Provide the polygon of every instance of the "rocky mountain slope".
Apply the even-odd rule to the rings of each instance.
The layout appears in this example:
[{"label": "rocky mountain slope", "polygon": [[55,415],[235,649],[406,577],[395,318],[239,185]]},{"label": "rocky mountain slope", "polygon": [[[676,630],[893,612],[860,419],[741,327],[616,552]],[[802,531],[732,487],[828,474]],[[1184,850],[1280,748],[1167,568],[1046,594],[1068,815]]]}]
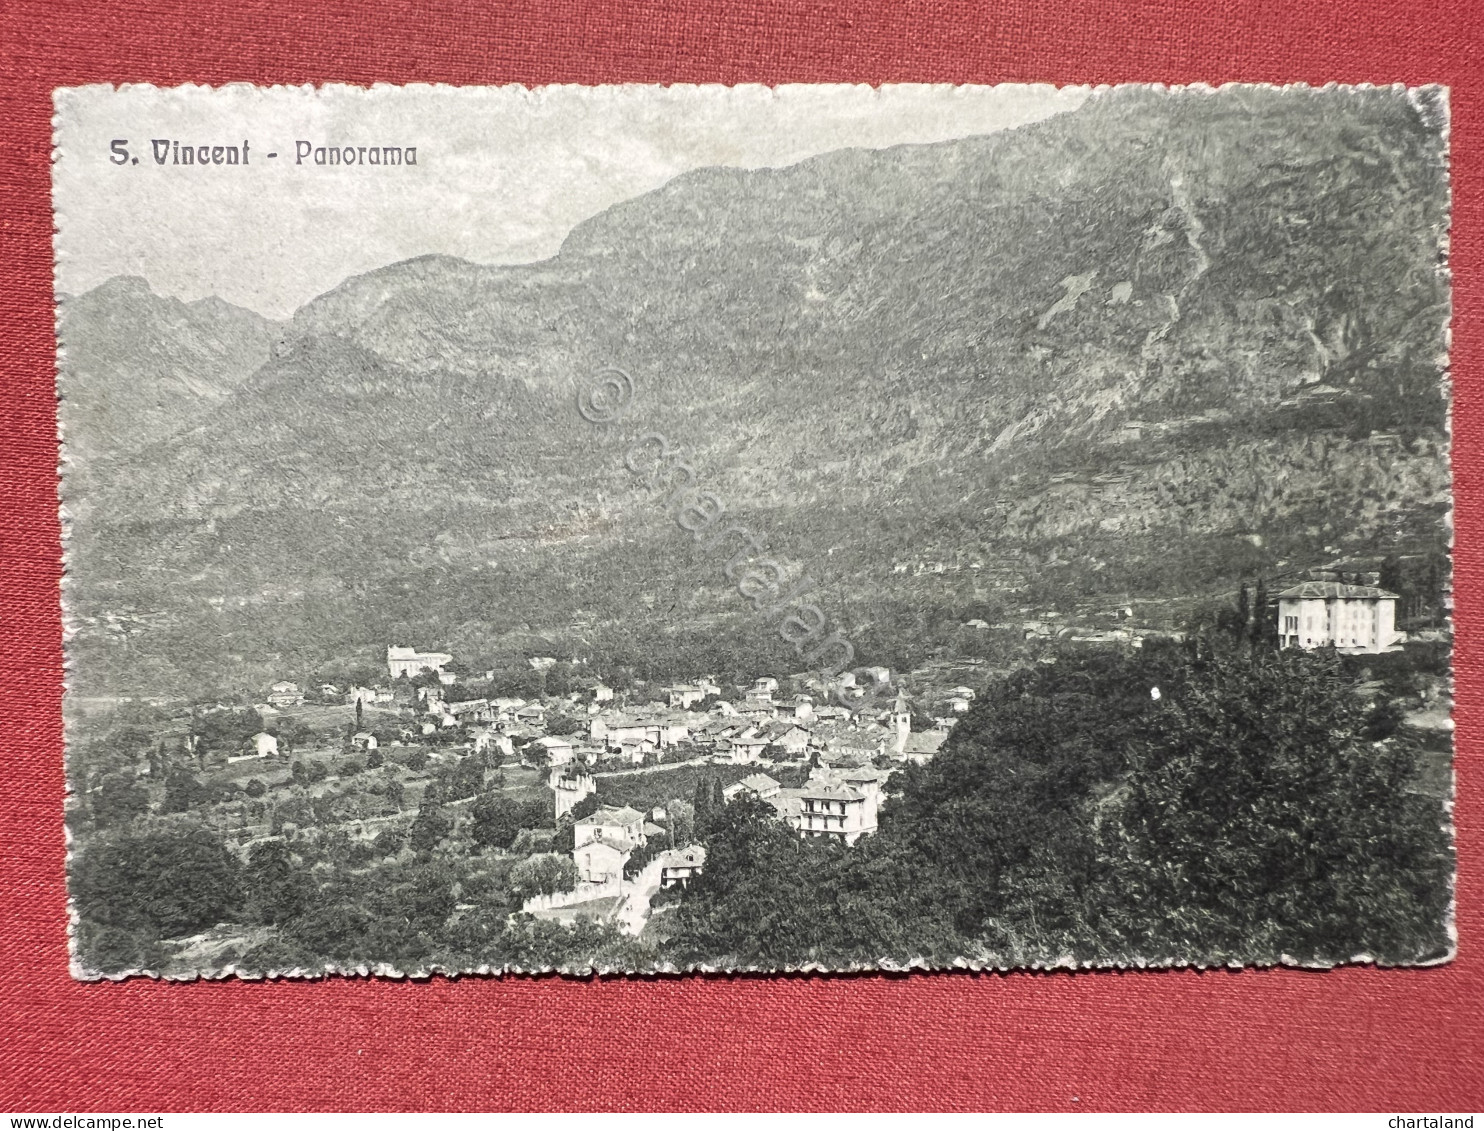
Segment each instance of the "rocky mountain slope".
[{"label": "rocky mountain slope", "polygon": [[155,295],[143,278],[121,275],[80,296],[60,297],[59,341],[62,349],[61,419],[70,455],[83,459],[114,457],[165,439],[190,425],[222,400],[265,362],[279,327],[255,313],[212,297],[189,303]]},{"label": "rocky mountain slope", "polygon": [[[75,514],[69,599],[83,629],[74,649],[101,684],[177,683],[367,654],[393,636],[491,654],[536,636],[600,650],[714,655],[717,667],[763,646],[729,586],[623,469],[623,451],[644,431],[663,431],[735,516],[767,534],[779,560],[820,580],[823,599],[864,651],[899,664],[941,649],[966,609],[1208,595],[1257,572],[1353,553],[1444,548],[1449,485],[1440,369],[1448,297],[1440,260],[1448,208],[1440,108],[1429,94],[1240,90],[1215,94],[1112,91],[1059,118],[984,138],[882,151],[839,151],[781,170],[702,169],[579,225],[553,260],[506,268],[424,257],[352,279],[302,308],[264,364],[187,428],[130,451],[78,416],[68,440],[97,453],[67,479]],[[596,428],[575,414],[572,393],[606,364],[632,372],[639,394],[625,421]],[[915,562],[957,565],[920,580]]]}]

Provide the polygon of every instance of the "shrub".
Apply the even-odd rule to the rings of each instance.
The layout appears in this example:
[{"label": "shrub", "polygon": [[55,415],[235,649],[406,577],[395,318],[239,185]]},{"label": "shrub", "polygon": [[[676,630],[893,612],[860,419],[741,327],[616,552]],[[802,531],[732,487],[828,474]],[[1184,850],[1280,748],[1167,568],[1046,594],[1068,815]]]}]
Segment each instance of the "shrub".
[{"label": "shrub", "polygon": [[157,937],[171,937],[205,929],[232,913],[240,896],[239,864],[217,835],[205,828],[191,827],[139,834],[93,844],[72,861],[72,889],[81,917],[102,925],[152,933]]},{"label": "shrub", "polygon": [[510,887],[524,897],[574,890],[578,881],[578,875],[575,863],[567,856],[550,853],[532,856],[513,867],[510,874]]},{"label": "shrub", "polygon": [[372,843],[375,852],[382,857],[395,855],[400,852],[406,842],[407,836],[405,832],[399,828],[389,827],[378,833]]}]

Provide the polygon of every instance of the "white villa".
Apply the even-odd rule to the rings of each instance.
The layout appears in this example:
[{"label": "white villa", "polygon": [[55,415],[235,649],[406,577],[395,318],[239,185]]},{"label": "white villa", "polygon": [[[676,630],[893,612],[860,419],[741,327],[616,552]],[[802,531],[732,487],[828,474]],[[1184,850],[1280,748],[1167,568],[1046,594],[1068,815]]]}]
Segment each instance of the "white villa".
[{"label": "white villa", "polygon": [[574,751],[571,739],[561,736],[543,736],[536,739],[533,744],[543,750],[548,758],[550,765],[554,767],[565,765],[573,761]]},{"label": "white villa", "polygon": [[611,842],[627,842],[631,847],[645,841],[643,814],[629,807],[600,806],[594,813],[575,822],[574,829],[574,844],[579,848],[588,841],[601,838]]},{"label": "white villa", "polygon": [[600,838],[596,838],[574,848],[573,856],[581,882],[589,884],[621,883],[624,867],[632,854],[633,845],[623,841],[615,842]]},{"label": "white villa", "polygon": [[596,884],[621,882],[624,868],[634,849],[646,841],[644,815],[629,807],[601,806],[596,812],[575,822],[573,858],[582,882]]},{"label": "white villa", "polygon": [[386,658],[390,676],[393,680],[403,676],[412,678],[426,671],[438,671],[453,660],[452,655],[439,652],[418,652],[415,648],[396,646],[388,646]]},{"label": "white villa", "polygon": [[813,781],[806,786],[800,798],[799,831],[801,837],[830,837],[853,845],[861,836],[875,833],[877,824],[877,806],[873,797],[861,790],[847,785]]},{"label": "white villa", "polygon": [[1278,594],[1278,621],[1280,646],[1308,650],[1328,645],[1346,653],[1380,653],[1390,650],[1405,638],[1395,627],[1395,613],[1398,595],[1376,587],[1329,582],[1303,582]]},{"label": "white villa", "polygon": [[304,704],[304,695],[298,684],[290,681],[281,681],[273,684],[267,697],[267,702],[274,707],[295,706]]},{"label": "white villa", "polygon": [[697,686],[685,685],[678,685],[664,689],[668,697],[670,708],[688,709],[694,704],[700,702],[707,694],[705,690]]}]

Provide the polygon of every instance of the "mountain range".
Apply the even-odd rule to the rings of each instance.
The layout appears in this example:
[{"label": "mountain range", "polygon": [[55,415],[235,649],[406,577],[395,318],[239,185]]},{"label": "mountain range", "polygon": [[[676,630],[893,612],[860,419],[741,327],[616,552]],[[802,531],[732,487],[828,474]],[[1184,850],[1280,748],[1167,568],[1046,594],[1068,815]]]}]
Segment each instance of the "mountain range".
[{"label": "mountain range", "polygon": [[[962,623],[1132,605],[1157,626],[1252,579],[1347,556],[1446,553],[1450,487],[1443,355],[1448,314],[1446,112],[1438,91],[1249,88],[1208,92],[1115,88],[1056,118],[984,137],[875,151],[842,149],[783,169],[702,168],[583,222],[550,261],[502,267],[427,256],[349,279],[278,325],[214,299],[185,305],[123,278],[61,303],[61,406],[74,686],[92,692],[181,691],[371,660],[387,642],[418,643],[491,659],[561,649],[646,668],[744,669],[777,653],[719,569],[624,468],[624,453],[644,432],[662,432],[736,519],[761,533],[793,575],[807,571],[865,663],[911,664],[963,650]],[[595,426],[576,413],[574,394],[609,365],[633,376],[635,399],[622,420]]]}]

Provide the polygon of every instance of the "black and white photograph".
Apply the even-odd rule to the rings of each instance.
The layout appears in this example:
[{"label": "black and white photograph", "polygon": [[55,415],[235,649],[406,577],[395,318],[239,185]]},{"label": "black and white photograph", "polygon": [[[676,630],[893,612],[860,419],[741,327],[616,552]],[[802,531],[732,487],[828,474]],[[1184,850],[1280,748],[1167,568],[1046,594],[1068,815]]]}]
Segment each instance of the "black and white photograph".
[{"label": "black and white photograph", "polygon": [[54,167],[71,969],[76,979],[1232,967],[1438,964],[1454,957],[1448,90],[1435,86],[284,86],[74,87],[56,92]]}]

